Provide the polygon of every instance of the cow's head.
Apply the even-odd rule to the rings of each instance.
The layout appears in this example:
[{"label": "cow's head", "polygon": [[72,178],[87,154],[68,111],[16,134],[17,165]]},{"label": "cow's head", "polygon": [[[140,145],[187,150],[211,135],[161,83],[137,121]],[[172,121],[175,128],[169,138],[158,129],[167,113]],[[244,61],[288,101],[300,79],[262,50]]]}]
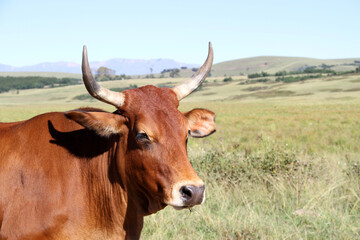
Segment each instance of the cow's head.
[{"label": "cow's head", "polygon": [[127,140],[121,144],[127,146],[121,159],[117,159],[120,175],[126,175],[127,186],[131,186],[129,190],[141,200],[144,209],[149,213],[156,212],[168,204],[178,209],[187,208],[202,203],[205,198],[205,186],[202,180],[197,176],[188,159],[186,146],[188,137],[205,137],[215,132],[214,113],[205,109],[196,109],[182,114],[178,109],[179,101],[196,89],[205,79],[211,69],[213,58],[213,51],[210,43],[208,57],[204,64],[192,78],[173,88],[160,88],[153,86],[146,86],[121,92],[115,92],[102,87],[93,79],[88,62],[86,46],[84,46],[82,67],[83,75],[83,80],[88,91],[92,96],[104,102],[115,106],[118,110],[113,113],[72,111],[65,113],[67,117],[102,136],[119,135]]}]

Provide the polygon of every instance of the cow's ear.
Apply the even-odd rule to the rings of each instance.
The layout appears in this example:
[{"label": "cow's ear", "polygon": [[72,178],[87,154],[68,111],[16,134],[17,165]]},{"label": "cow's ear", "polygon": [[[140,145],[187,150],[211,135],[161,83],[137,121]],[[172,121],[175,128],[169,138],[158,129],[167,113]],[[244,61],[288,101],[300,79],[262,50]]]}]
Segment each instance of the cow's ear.
[{"label": "cow's ear", "polygon": [[88,129],[95,131],[98,135],[102,136],[107,137],[114,134],[120,134],[127,120],[124,116],[107,112],[88,112],[80,110],[69,111],[64,113],[65,116],[70,119],[73,120]]},{"label": "cow's ear", "polygon": [[190,135],[193,137],[199,138],[208,136],[213,133],[215,132],[215,113],[206,109],[194,109],[190,111],[185,113],[184,114],[187,119],[188,119],[189,123],[190,131]]}]

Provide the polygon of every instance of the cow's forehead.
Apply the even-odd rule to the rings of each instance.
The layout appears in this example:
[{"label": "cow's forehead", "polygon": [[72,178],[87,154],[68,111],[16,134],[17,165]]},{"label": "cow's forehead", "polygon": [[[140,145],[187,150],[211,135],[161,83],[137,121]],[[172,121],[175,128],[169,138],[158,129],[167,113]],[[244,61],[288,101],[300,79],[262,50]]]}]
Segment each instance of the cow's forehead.
[{"label": "cow's forehead", "polygon": [[147,85],[139,88],[127,90],[124,91],[126,97],[125,104],[121,107],[126,111],[130,111],[135,113],[140,111],[140,109],[144,111],[144,110],[151,111],[154,109],[166,109],[177,108],[179,104],[175,93],[171,89],[167,88],[159,88],[151,85]]},{"label": "cow's forehead", "polygon": [[177,129],[185,127],[186,123],[184,122],[185,118],[183,114],[177,109],[179,102],[175,93],[171,89],[167,88],[159,88],[151,85],[124,91],[126,95],[126,101],[122,109],[129,114],[134,122],[141,123],[144,125],[162,127],[166,128],[168,127],[177,128]]}]

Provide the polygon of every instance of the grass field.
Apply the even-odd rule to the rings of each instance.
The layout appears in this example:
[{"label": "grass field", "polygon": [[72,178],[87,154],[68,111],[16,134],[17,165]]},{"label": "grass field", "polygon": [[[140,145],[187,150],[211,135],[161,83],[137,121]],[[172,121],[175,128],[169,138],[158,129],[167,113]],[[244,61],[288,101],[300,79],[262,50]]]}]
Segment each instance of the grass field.
[{"label": "grass field", "polygon": [[225,103],[203,104],[218,113],[217,118],[218,132],[210,138],[202,140],[192,139],[189,146],[189,155],[195,168],[207,184],[207,200],[205,205],[198,207],[192,212],[177,212],[170,208],[146,219],[144,239],[176,238],[191,239],[358,239],[360,235],[360,223],[358,218],[360,213],[360,178],[359,174],[360,104],[291,104],[263,103]]},{"label": "grass field", "polygon": [[[242,77],[234,77],[232,82],[224,83],[221,78],[210,78],[201,90],[184,99],[180,106],[181,110],[185,111],[195,107],[204,107],[216,112],[217,132],[208,138],[188,140],[189,156],[194,168],[206,184],[206,202],[190,210],[177,211],[169,207],[164,210],[145,218],[145,226],[142,233],[142,239],[360,239],[360,75],[337,76],[286,84],[273,82],[265,83],[243,84],[247,80]],[[81,101],[72,99],[77,95],[86,93],[85,87],[79,85],[53,89],[37,89],[21,91],[17,94],[13,92],[0,94],[0,121],[13,121],[22,120],[43,112],[68,110],[81,106],[94,106],[112,110],[113,108],[95,101]],[[104,87],[124,87],[134,84],[140,86],[151,83],[155,84],[170,85],[183,79],[156,79],[103,82]]]}]

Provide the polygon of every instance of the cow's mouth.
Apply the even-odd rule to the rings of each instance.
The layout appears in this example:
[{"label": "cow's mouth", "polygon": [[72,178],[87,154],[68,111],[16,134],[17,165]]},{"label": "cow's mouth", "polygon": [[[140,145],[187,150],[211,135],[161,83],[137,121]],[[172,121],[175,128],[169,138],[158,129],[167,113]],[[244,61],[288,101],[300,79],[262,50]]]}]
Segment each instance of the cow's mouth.
[{"label": "cow's mouth", "polygon": [[189,206],[172,206],[175,210],[179,210],[188,209],[191,211],[191,208],[195,206],[193,205]]}]

